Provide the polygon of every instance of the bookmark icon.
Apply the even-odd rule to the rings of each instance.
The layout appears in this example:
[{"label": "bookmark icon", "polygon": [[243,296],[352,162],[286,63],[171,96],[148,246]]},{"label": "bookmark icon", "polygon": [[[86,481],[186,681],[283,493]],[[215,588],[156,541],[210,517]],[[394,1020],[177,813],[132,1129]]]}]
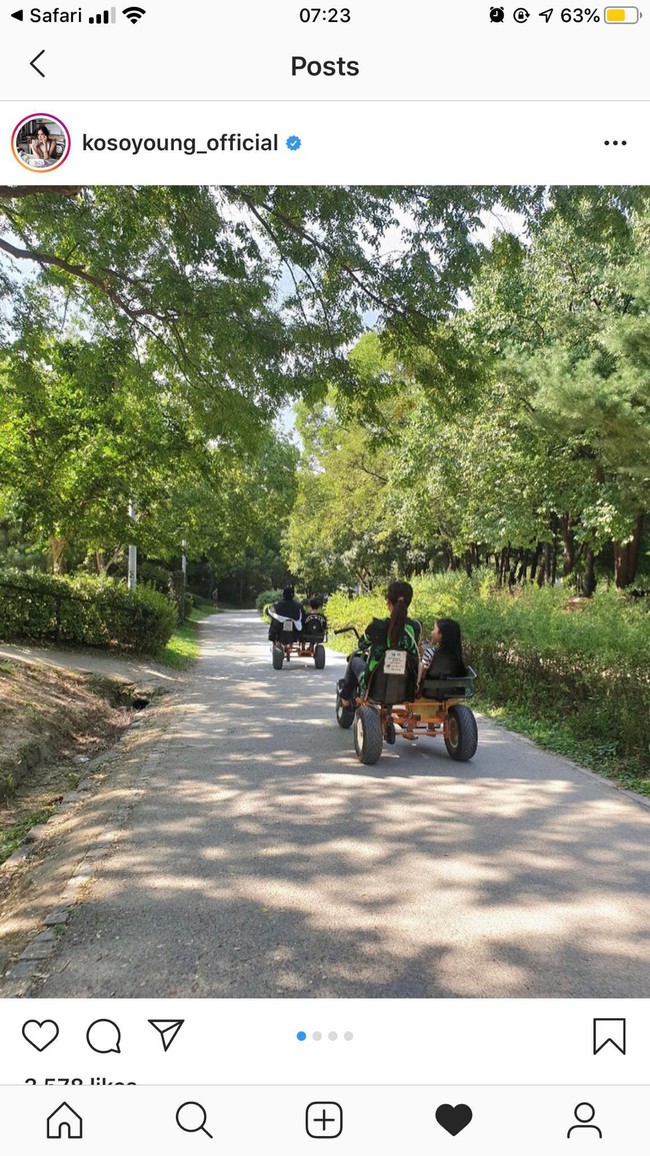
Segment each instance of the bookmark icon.
[{"label": "bookmark icon", "polygon": [[594,1018],[593,1023],[593,1055],[597,1054],[608,1045],[611,1045],[624,1055],[626,1054],[626,1020],[622,1018]]}]

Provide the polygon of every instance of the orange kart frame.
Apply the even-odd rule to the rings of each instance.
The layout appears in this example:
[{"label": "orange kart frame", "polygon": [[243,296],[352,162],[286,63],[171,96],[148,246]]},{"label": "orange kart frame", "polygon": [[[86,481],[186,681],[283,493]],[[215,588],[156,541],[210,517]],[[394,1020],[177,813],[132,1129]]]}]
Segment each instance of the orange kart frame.
[{"label": "orange kart frame", "polygon": [[445,699],[441,701],[423,698],[401,704],[391,705],[374,703],[370,698],[358,699],[358,706],[370,706],[379,711],[384,738],[392,723],[404,732],[411,733],[416,737],[441,735],[445,739],[453,738],[457,727],[454,715],[449,713],[451,709],[464,703],[466,696]]},{"label": "orange kart frame", "polygon": [[[405,674],[385,673],[382,661],[371,673],[365,693],[356,697],[353,704],[343,707],[340,697],[343,680],[339,682],[337,689],[336,712],[338,725],[344,729],[354,726],[355,751],[363,764],[375,764],[381,756],[384,741],[390,745],[396,742],[397,729],[408,739],[442,736],[449,756],[458,761],[469,761],[477,751],[478,733],[475,716],[465,701],[473,696],[476,672],[468,666],[464,676],[438,676],[424,681],[422,698],[405,698],[408,683]],[[355,626],[340,628],[336,633],[352,632],[359,637]]]},{"label": "orange kart frame", "polygon": [[[395,702],[389,690],[381,694],[382,702],[372,697],[372,675],[368,691],[357,699],[353,717],[355,752],[363,764],[374,764],[380,759],[384,741],[390,745],[395,744],[398,727],[403,736],[411,740],[442,735],[448,755],[453,759],[465,763],[475,755],[478,744],[478,731],[475,716],[465,700],[473,696],[473,684],[477,674],[469,667],[467,676],[425,680],[423,691],[428,696],[410,701]],[[339,717],[339,725],[351,725]]]},{"label": "orange kart frame", "polygon": [[424,680],[421,697],[400,703],[380,702],[372,696],[372,674],[367,692],[356,700],[357,707],[370,706],[380,714],[382,734],[389,743],[393,741],[390,728],[396,726],[413,737],[442,735],[444,739],[453,743],[457,741],[458,724],[456,708],[465,704],[467,699],[473,697],[476,674],[472,667],[467,667],[467,674],[463,676],[429,679]]}]

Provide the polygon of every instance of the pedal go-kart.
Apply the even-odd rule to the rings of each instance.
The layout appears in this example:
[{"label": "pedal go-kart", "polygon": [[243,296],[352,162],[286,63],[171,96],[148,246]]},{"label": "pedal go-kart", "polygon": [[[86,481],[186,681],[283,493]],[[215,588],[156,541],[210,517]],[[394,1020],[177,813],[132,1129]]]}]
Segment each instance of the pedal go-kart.
[{"label": "pedal go-kart", "polygon": [[[448,753],[453,760],[467,762],[475,755],[478,745],[478,732],[475,716],[464,700],[473,697],[476,674],[469,666],[465,676],[435,677],[424,681],[421,698],[406,701],[409,680],[406,651],[389,649],[370,675],[365,693],[357,697],[354,706],[343,707],[340,698],[343,680],[337,684],[336,715],[339,726],[346,730],[353,726],[355,751],[360,762],[366,765],[376,764],[381,756],[384,742],[394,745],[398,733],[406,733],[409,739],[442,736]],[[357,628],[350,626],[336,630],[336,634],[352,632],[359,638]]]},{"label": "pedal go-kart", "polygon": [[286,621],[281,624],[280,636],[272,642],[272,661],[274,670],[282,670],[285,659],[288,663],[292,655],[302,658],[313,658],[316,669],[324,669],[326,661],[326,653],[324,643],[327,639],[327,631],[312,632],[296,631],[291,621]]}]

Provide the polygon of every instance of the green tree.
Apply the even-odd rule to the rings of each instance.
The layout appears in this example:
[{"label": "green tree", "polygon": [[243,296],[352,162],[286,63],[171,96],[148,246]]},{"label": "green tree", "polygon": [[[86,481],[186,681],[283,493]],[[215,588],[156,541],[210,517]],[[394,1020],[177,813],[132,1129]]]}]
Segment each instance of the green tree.
[{"label": "green tree", "polygon": [[513,400],[524,420],[544,431],[552,457],[566,462],[566,470],[581,477],[570,506],[561,486],[551,504],[563,535],[566,571],[576,553],[576,533],[591,555],[609,540],[613,541],[617,585],[624,586],[633,580],[637,565],[644,513],[650,504],[650,422],[648,412],[648,240],[650,220],[648,190],[559,190],[553,190],[547,207],[525,242],[499,237],[477,283],[475,298],[478,336],[500,360],[497,370],[510,383]]}]

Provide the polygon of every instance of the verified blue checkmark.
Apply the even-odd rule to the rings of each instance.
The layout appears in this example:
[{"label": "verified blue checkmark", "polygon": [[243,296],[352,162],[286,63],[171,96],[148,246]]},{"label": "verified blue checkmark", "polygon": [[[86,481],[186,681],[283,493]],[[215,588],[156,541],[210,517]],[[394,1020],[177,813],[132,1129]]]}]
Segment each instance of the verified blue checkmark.
[{"label": "verified blue checkmark", "polygon": [[300,148],[302,143],[300,137],[292,135],[287,138],[286,143],[287,148],[291,151],[296,151]]}]

